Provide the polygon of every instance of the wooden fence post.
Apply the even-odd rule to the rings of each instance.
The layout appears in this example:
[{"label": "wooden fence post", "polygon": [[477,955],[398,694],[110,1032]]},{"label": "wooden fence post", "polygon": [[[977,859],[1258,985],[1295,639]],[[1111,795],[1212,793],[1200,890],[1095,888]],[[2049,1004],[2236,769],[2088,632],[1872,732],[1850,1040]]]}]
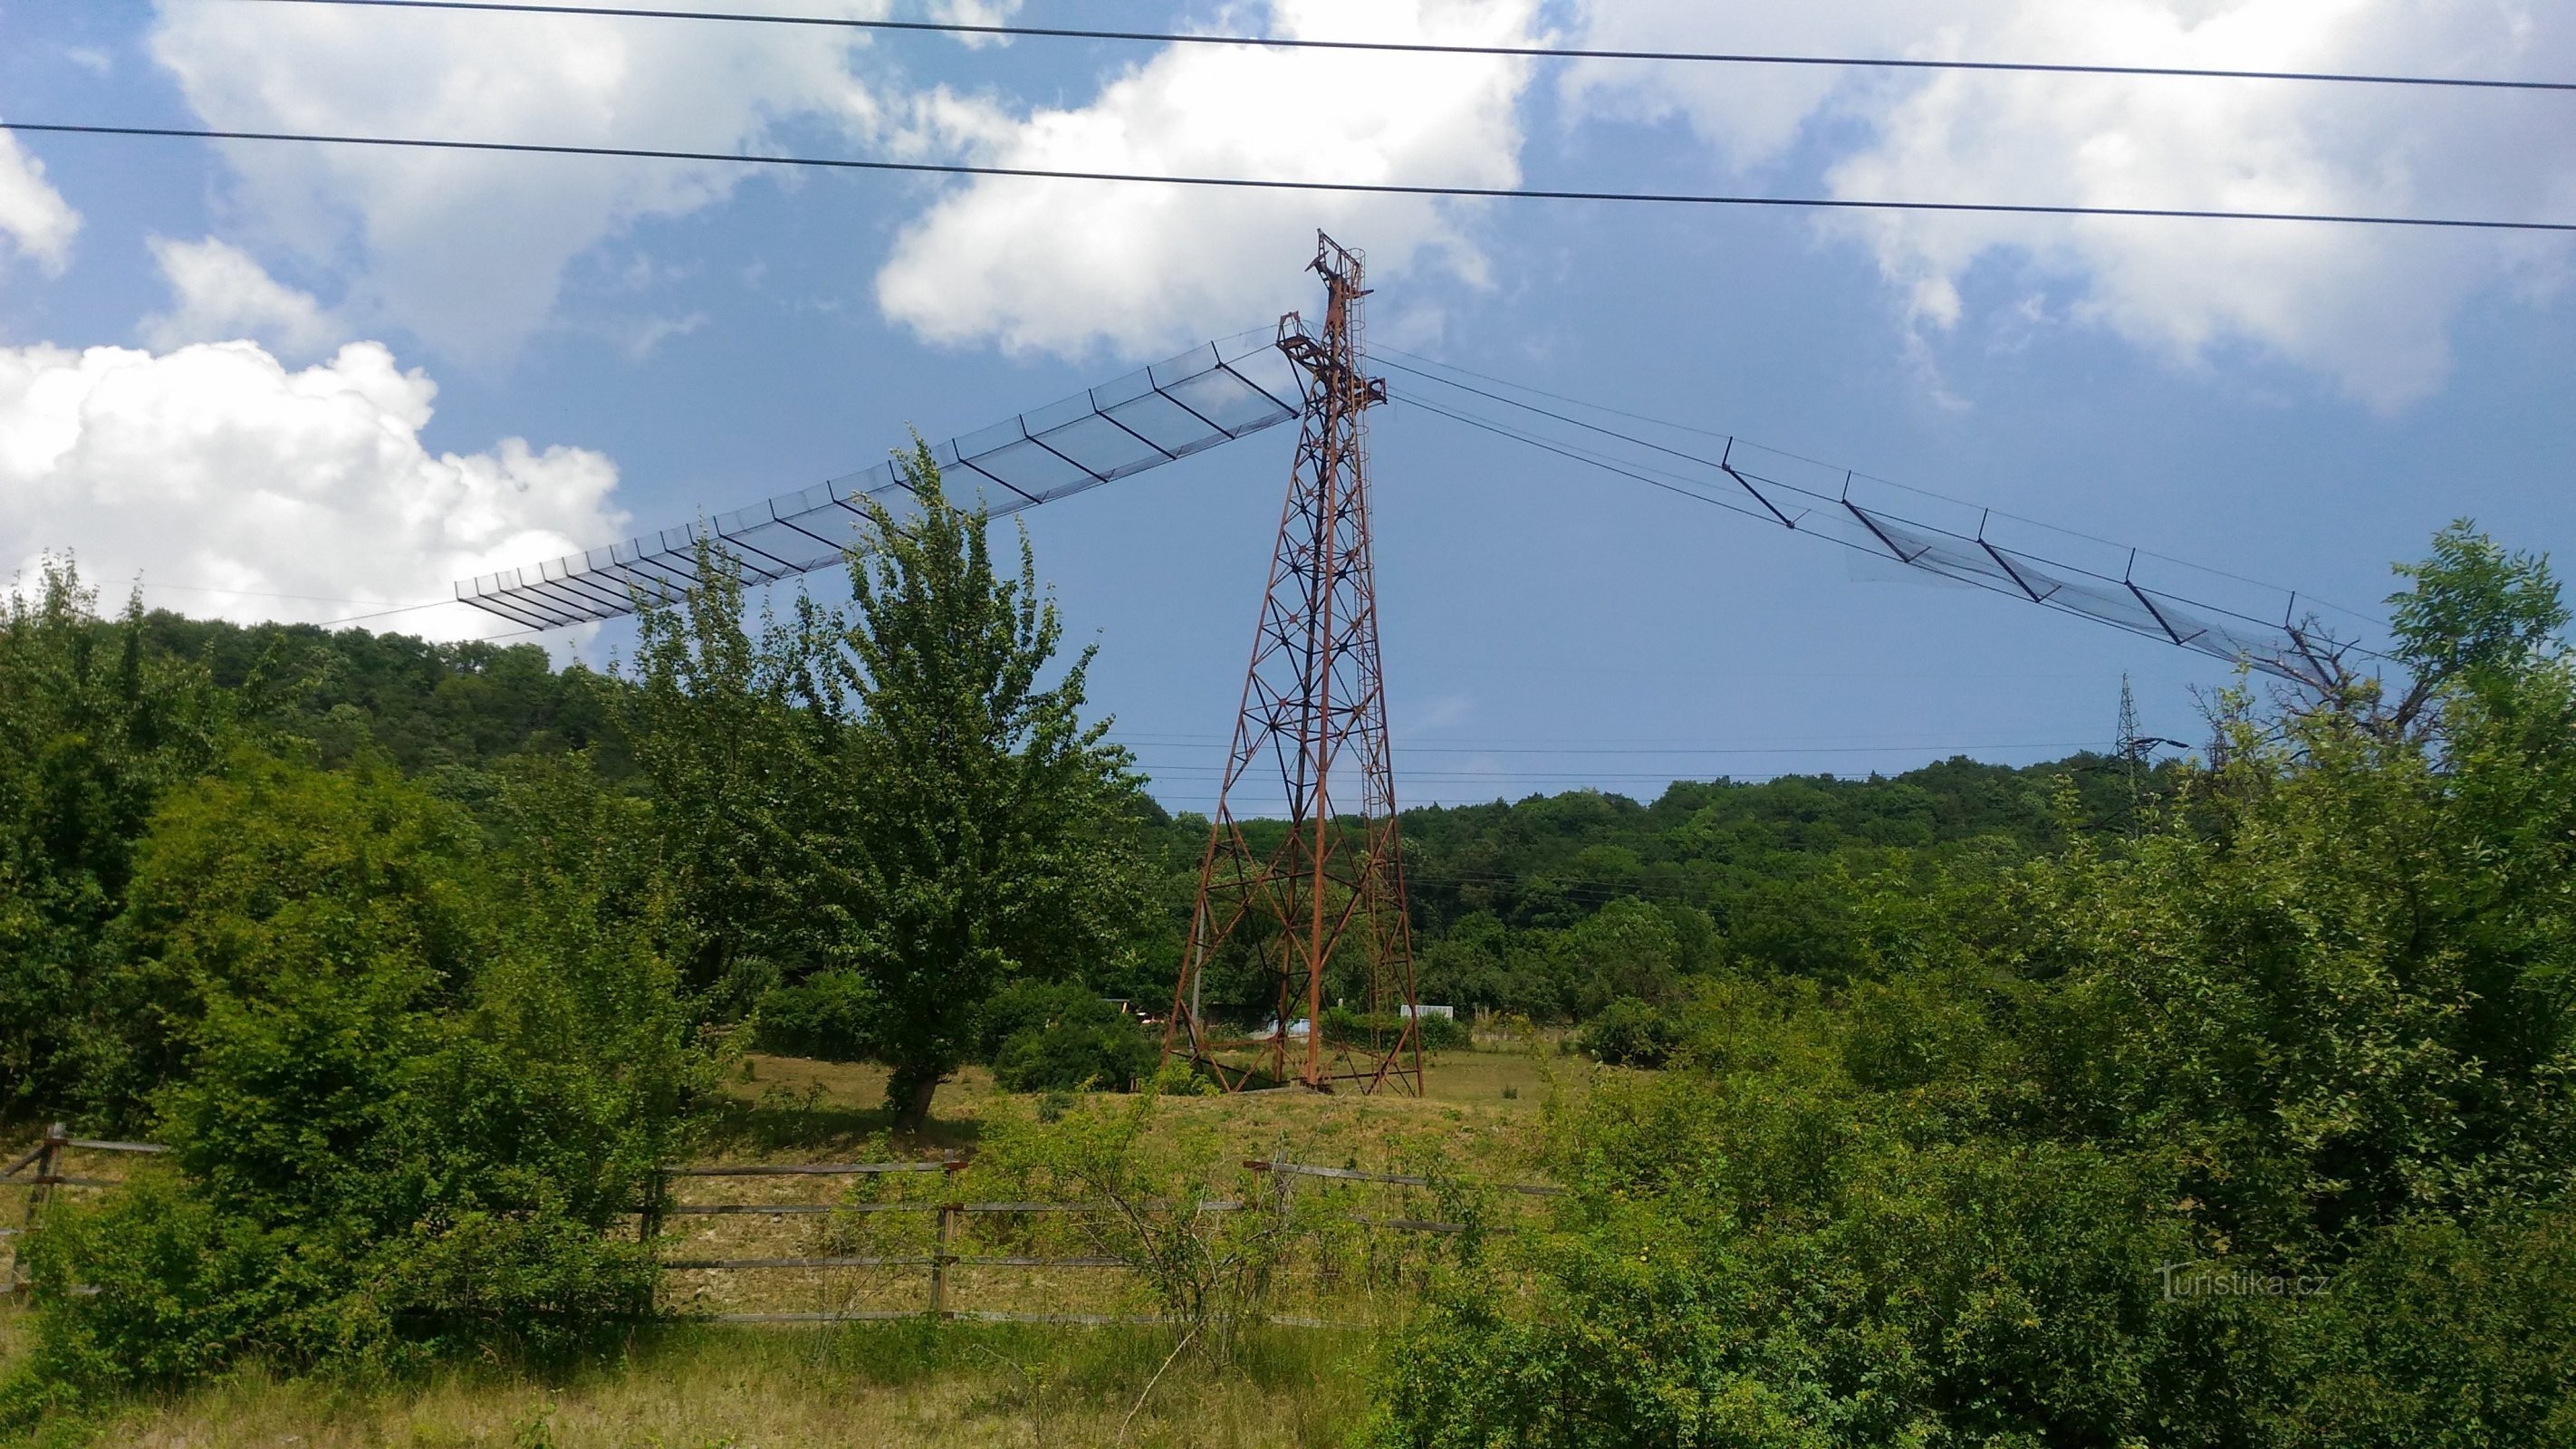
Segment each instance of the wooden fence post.
[{"label": "wooden fence post", "polygon": [[24,1262],[24,1242],[36,1227],[43,1208],[61,1177],[61,1154],[68,1139],[68,1124],[55,1122],[49,1124],[41,1141],[18,1242],[13,1247],[8,1291],[13,1295],[28,1282]]},{"label": "wooden fence post", "polygon": [[55,1122],[48,1126],[42,1145],[26,1214],[25,1226],[31,1230],[35,1225],[41,1208],[49,1201],[53,1189],[61,1180],[61,1154],[68,1139],[68,1124]]},{"label": "wooden fence post", "polygon": [[[659,1256],[658,1242],[663,1230],[666,1206],[669,1198],[669,1177],[663,1166],[657,1163],[647,1169],[643,1185],[646,1196],[639,1215],[638,1240],[650,1259],[658,1264]],[[656,1270],[647,1276],[640,1303],[635,1306],[640,1320],[653,1317],[660,1291],[662,1276],[657,1266]]]},{"label": "wooden fence post", "polygon": [[662,1229],[668,1195],[668,1175],[659,1164],[647,1170],[644,1184],[645,1198],[639,1218],[639,1242],[648,1245],[658,1238]]},{"label": "wooden fence post", "polygon": [[949,1312],[947,1298],[948,1270],[955,1257],[952,1247],[958,1219],[962,1213],[962,1203],[957,1200],[953,1185],[957,1175],[969,1165],[961,1160],[951,1159],[944,1163],[943,1189],[949,1193],[938,1209],[935,1246],[932,1256],[930,1290],[930,1316],[933,1322],[945,1321]]}]

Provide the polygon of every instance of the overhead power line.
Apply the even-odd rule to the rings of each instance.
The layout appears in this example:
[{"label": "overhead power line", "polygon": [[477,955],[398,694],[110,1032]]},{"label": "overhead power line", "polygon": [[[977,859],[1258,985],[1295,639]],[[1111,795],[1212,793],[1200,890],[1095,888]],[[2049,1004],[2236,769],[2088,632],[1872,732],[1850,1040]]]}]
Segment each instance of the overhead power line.
[{"label": "overhead power line", "polygon": [[2187,208],[2132,207],[1455,186],[1161,174],[839,157],[811,157],[647,148],[178,127],[55,123],[0,120],[0,130],[20,133],[310,144],[372,148],[678,161],[750,166],[1121,183],[1224,189],[1415,196],[1499,200],[1535,200],[1928,213],[2251,221],[2576,234],[2576,222]]},{"label": "overhead power line", "polygon": [[383,9],[724,22],[988,37],[1043,38],[1173,45],[1500,58],[1692,63],[1761,66],[2273,81],[2554,92],[2576,92],[2576,82],[2384,74],[1907,58],[1810,56],[1776,54],[1357,40],[876,19],[472,0],[248,0],[252,3],[318,5]]}]

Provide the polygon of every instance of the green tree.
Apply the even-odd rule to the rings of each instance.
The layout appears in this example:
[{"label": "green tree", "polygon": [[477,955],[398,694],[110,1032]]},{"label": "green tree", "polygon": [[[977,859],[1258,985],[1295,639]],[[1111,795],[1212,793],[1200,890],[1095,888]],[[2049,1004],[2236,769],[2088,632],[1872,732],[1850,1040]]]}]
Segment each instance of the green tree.
[{"label": "green tree", "polygon": [[820,888],[811,897],[841,936],[834,955],[863,974],[870,990],[870,1046],[892,1069],[887,1092],[899,1126],[916,1129],[926,1118],[939,1080],[971,1056],[979,1005],[1001,985],[1020,976],[1079,977],[1109,969],[1147,905],[1145,861],[1127,752],[1106,742],[1107,721],[1083,722],[1089,647],[1048,680],[1061,640],[1061,619],[1040,585],[1024,534],[1015,576],[994,569],[984,515],[948,503],[931,453],[920,445],[902,467],[918,510],[903,519],[872,503],[870,539],[849,554],[853,615],[835,621],[815,660],[807,704],[818,715],[851,721],[818,766],[828,815],[806,862]]},{"label": "green tree", "polygon": [[746,1013],[765,991],[814,969],[823,952],[820,924],[799,891],[805,819],[818,787],[815,757],[829,754],[843,725],[836,711],[801,718],[799,684],[809,684],[806,647],[820,628],[805,605],[794,624],[768,620],[757,636],[744,623],[745,599],[738,562],[715,539],[700,537],[693,585],[679,596],[649,595],[637,599],[638,639],[630,666],[618,675],[610,713],[650,793],[652,831],[686,939],[677,944],[690,985],[708,1018],[725,1021]]},{"label": "green tree", "polygon": [[103,620],[71,561],[48,559],[32,592],[11,592],[0,608],[0,1112],[77,1104],[82,1080],[98,1077],[100,1036],[115,1025],[102,991],[111,966],[103,935],[123,903],[135,868],[135,849],[158,800],[211,764],[226,733],[230,711],[203,671],[149,648],[139,601],[113,621]]},{"label": "green tree", "polygon": [[144,849],[127,940],[175,984],[162,1019],[175,1065],[148,1104],[174,1157],[127,1188],[50,1212],[28,1248],[40,1308],[35,1372],[55,1388],[84,1391],[190,1378],[258,1354],[287,1367],[355,1358],[392,1362],[460,1348],[565,1345],[648,1308],[654,1266],[630,1229],[698,1094],[712,1085],[653,930],[659,904],[625,889],[633,874],[617,853],[637,806],[596,789],[580,759],[523,771],[498,802],[512,829],[491,849],[463,812],[378,767],[334,774],[279,760],[245,758],[166,804]]}]

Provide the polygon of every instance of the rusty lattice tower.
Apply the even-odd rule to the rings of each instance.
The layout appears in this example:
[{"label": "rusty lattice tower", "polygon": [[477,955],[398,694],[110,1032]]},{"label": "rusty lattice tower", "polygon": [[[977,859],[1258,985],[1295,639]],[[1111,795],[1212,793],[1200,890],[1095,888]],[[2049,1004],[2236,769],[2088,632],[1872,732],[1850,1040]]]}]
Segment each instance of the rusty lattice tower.
[{"label": "rusty lattice tower", "polygon": [[[1315,269],[1328,289],[1323,326],[1311,332],[1297,313],[1282,319],[1277,346],[1300,370],[1303,394],[1301,435],[1166,1038],[1166,1054],[1200,1063],[1230,1090],[1270,1086],[1420,1092],[1422,1077],[1404,877],[1399,846],[1373,581],[1366,462],[1366,412],[1386,400],[1385,382],[1365,372],[1361,311],[1363,258],[1319,233]],[[1337,998],[1363,1010],[1372,1025],[1356,1033],[1327,1033],[1323,1013]],[[1254,798],[1265,804],[1274,772],[1286,805],[1286,821],[1239,819],[1235,810]],[[1248,1032],[1220,1030],[1203,1009],[1213,997],[1224,1010],[1268,1016]]]}]

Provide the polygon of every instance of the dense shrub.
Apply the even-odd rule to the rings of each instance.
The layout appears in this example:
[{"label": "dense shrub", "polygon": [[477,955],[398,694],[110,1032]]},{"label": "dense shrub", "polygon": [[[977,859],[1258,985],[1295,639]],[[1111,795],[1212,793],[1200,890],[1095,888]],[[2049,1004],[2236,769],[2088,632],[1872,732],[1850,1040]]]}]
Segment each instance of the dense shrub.
[{"label": "dense shrub", "polygon": [[149,650],[139,602],[114,621],[104,620],[70,564],[48,560],[34,588],[0,596],[0,1114],[57,1109],[80,1100],[112,1069],[120,1010],[107,997],[115,958],[104,936],[121,909],[135,869],[135,846],[159,800],[216,759],[232,713],[201,669]]},{"label": "dense shrub", "polygon": [[864,1060],[868,1054],[866,1035],[870,996],[865,979],[855,972],[831,971],[815,973],[799,983],[772,989],[759,999],[755,1016],[757,1046],[768,1052],[833,1061]]},{"label": "dense shrub", "polygon": [[1680,1030],[1670,1014],[1635,998],[1623,998],[1613,1002],[1580,1028],[1573,1040],[1578,1050],[1605,1064],[1649,1068],[1663,1066],[1679,1044]]},{"label": "dense shrub", "polygon": [[570,842],[617,842],[629,804],[600,795],[574,765],[513,786],[516,849],[488,855],[452,809],[383,773],[325,774],[278,761],[242,759],[230,776],[175,797],[147,839],[135,900],[188,908],[138,937],[160,944],[152,978],[179,1014],[169,1032],[180,1068],[150,1099],[172,1168],[49,1216],[28,1245],[40,1312],[32,1371],[60,1392],[171,1382],[255,1356],[286,1366],[352,1359],[391,1363],[472,1346],[555,1350],[649,1308],[653,1266],[630,1227],[693,1095],[707,1084],[645,903],[623,897],[612,862]]},{"label": "dense shrub", "polygon": [[2455,528],[2391,611],[2409,686],[2396,694],[2322,664],[2308,694],[2264,719],[2241,697],[2224,702],[2219,760],[2187,782],[2179,810],[1954,891],[1936,882],[1913,909],[1857,913],[1844,966],[1704,983],[1672,1039],[1642,1004],[1613,1005],[1582,1037],[1606,1061],[1673,1046],[1671,1071],[1609,1080],[1556,1125],[1552,1172],[1571,1189],[1552,1228],[1502,1245],[1536,1281],[1459,1277],[1391,1356],[1372,1438],[1378,1445],[2083,1446],[2496,1446],[2565,1443],[2576,1430],[2576,1095],[2575,895],[2576,665],[2555,637],[2568,618],[2545,567]]},{"label": "dense shrub", "polygon": [[1160,1057],[1159,1044],[1129,1020],[1080,1023],[1059,1021],[1042,1028],[1021,1031],[1006,1039],[993,1062],[994,1080],[1005,1089],[1016,1092],[1092,1089],[1128,1090],[1152,1073]]},{"label": "dense shrub", "polygon": [[1099,1088],[1125,1090],[1153,1072],[1160,1055],[1159,1045],[1130,1015],[1078,984],[1017,982],[986,1002],[979,1023],[978,1038],[998,1085],[1014,1092]]}]

